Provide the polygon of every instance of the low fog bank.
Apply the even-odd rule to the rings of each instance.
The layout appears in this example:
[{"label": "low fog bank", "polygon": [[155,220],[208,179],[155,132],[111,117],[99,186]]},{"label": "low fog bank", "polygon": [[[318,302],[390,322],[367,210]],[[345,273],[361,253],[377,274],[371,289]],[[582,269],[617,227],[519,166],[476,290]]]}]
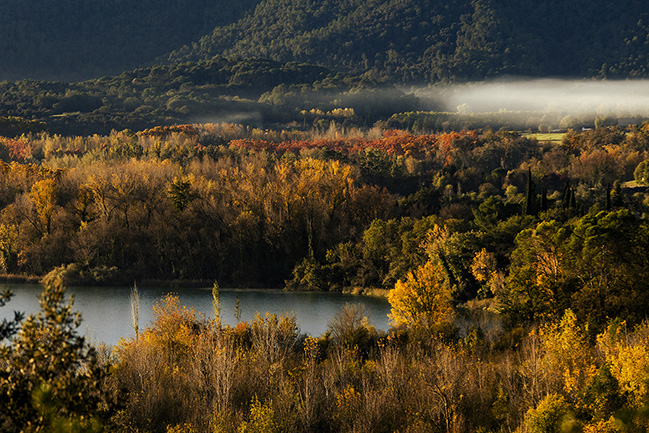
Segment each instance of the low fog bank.
[{"label": "low fog bank", "polygon": [[458,85],[435,86],[412,89],[424,109],[463,113],[488,113],[508,111],[515,112],[547,112],[577,115],[582,114],[615,115],[619,117],[645,116],[649,115],[649,80],[599,81],[548,79],[516,79],[502,80]]},{"label": "low fog bank", "polygon": [[263,128],[264,120],[262,113],[258,111],[251,111],[249,112],[233,112],[227,113],[225,112],[215,113],[208,115],[197,116],[191,119],[189,123],[210,124],[241,124],[259,128]]}]

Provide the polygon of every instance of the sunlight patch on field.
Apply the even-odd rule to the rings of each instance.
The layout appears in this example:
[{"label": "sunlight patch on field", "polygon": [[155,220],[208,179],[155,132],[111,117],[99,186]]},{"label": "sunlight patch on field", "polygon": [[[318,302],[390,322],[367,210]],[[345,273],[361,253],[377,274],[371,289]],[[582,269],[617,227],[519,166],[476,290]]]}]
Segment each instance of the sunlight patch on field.
[{"label": "sunlight patch on field", "polygon": [[527,133],[522,135],[527,138],[536,138],[540,142],[549,142],[559,144],[563,141],[565,134],[563,131],[558,133]]}]

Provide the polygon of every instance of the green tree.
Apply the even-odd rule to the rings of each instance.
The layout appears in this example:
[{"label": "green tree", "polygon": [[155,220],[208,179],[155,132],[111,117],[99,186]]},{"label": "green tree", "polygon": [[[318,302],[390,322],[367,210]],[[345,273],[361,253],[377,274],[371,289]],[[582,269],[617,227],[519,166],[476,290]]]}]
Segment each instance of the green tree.
[{"label": "green tree", "polygon": [[65,292],[60,276],[56,275],[46,282],[40,299],[41,311],[35,315],[30,315],[22,324],[15,337],[10,340],[10,344],[0,347],[0,364],[4,366],[0,371],[0,431],[99,431],[102,420],[108,418],[114,406],[103,383],[107,371],[99,361],[96,350],[86,342],[85,338],[78,335],[76,331],[81,322],[80,314],[72,312],[73,299],[65,302]]},{"label": "green tree", "polygon": [[649,231],[647,225],[638,220],[629,210],[623,208],[609,212],[603,211],[589,213],[575,223],[573,232],[566,246],[569,251],[570,262],[563,269],[580,283],[572,299],[573,308],[580,318],[587,321],[594,330],[601,329],[610,318],[621,317],[632,322],[638,322],[644,318],[649,299],[647,290],[649,278]]},{"label": "green tree", "polygon": [[570,291],[574,284],[565,271],[565,263],[566,257],[564,244],[571,233],[569,228],[564,227],[557,221],[539,223],[536,228],[521,231],[516,238],[517,247],[512,254],[510,270],[504,290],[499,296],[500,308],[504,315],[511,324],[529,323],[554,319],[569,306]]},{"label": "green tree", "polygon": [[527,215],[535,215],[537,212],[537,206],[536,187],[532,177],[531,168],[528,168],[528,173],[526,194],[525,213]]},{"label": "green tree", "polygon": [[649,184],[649,159],[648,159],[641,162],[636,168],[634,172],[634,178],[638,183],[645,184]]},{"label": "green tree", "polygon": [[192,184],[194,180],[192,176],[183,176],[181,177],[176,177],[169,187],[167,193],[175,208],[180,213],[182,213],[194,196],[191,192]]}]

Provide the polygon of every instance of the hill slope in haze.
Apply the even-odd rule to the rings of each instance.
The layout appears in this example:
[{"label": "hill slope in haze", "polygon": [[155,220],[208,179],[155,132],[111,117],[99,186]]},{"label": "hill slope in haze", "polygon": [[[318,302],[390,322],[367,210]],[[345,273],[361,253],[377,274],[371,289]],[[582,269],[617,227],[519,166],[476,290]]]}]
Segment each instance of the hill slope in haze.
[{"label": "hill slope in haze", "polygon": [[113,130],[133,129],[138,130],[161,125],[201,122],[215,123],[228,122],[242,123],[254,127],[296,128],[297,122],[305,128],[307,123],[322,129],[329,126],[329,119],[345,126],[370,126],[378,120],[386,119],[396,112],[417,110],[417,99],[393,87],[377,88],[376,83],[355,77],[336,74],[325,68],[293,62],[281,63],[265,59],[235,60],[215,56],[212,60],[137,69],[112,77],[107,77],[75,83],[23,80],[13,83],[0,81],[0,135],[13,137],[24,132],[37,132],[45,129],[52,133],[71,135],[108,134]]},{"label": "hill slope in haze", "polygon": [[575,0],[536,1],[526,0],[325,0],[316,2],[309,0],[264,0],[250,13],[236,23],[216,29],[198,41],[172,53],[170,60],[193,60],[209,58],[217,54],[241,57],[266,57],[281,61],[305,61],[353,73],[366,73],[373,77],[406,82],[474,80],[501,75],[606,77],[611,78],[647,76],[647,52],[649,48],[649,11],[641,0],[622,0],[618,2]]},{"label": "hill slope in haze", "polygon": [[117,73],[147,64],[157,57],[199,38],[217,25],[224,25],[239,19],[246,10],[254,6],[260,0],[244,0],[236,2],[201,0],[189,0],[180,2],[175,0],[105,0],[99,1],[77,0],[35,0],[28,2],[17,0],[6,0],[0,3],[0,80],[17,80],[25,78],[73,81]]},{"label": "hill slope in haze", "polygon": [[0,3],[0,80],[39,79],[73,81],[114,74],[163,61],[205,60],[220,55],[239,59],[266,58],[282,62],[293,61],[306,62],[353,74],[366,74],[368,78],[411,83],[424,82],[477,80],[503,75],[596,77],[619,78],[648,76],[649,11],[641,0],[609,2],[602,0],[556,0],[550,1],[512,0],[245,0],[238,2],[195,0],[180,2],[173,0],[106,0],[101,2],[78,0],[37,0],[27,3],[15,0]]}]

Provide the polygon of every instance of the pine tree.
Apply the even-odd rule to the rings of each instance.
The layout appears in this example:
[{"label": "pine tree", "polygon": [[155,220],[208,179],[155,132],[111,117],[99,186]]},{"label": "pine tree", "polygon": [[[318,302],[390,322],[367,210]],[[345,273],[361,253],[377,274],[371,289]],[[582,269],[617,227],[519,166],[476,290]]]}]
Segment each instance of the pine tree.
[{"label": "pine tree", "polygon": [[107,397],[103,383],[107,369],[99,363],[96,350],[86,342],[85,338],[76,333],[81,321],[80,315],[72,311],[73,300],[64,303],[65,291],[59,274],[45,283],[40,299],[41,311],[35,315],[31,315],[23,321],[18,332],[8,345],[0,346],[0,365],[7,367],[0,370],[0,431],[81,431],[86,432],[99,431],[101,427],[100,418],[109,416],[109,410],[115,407]]}]

